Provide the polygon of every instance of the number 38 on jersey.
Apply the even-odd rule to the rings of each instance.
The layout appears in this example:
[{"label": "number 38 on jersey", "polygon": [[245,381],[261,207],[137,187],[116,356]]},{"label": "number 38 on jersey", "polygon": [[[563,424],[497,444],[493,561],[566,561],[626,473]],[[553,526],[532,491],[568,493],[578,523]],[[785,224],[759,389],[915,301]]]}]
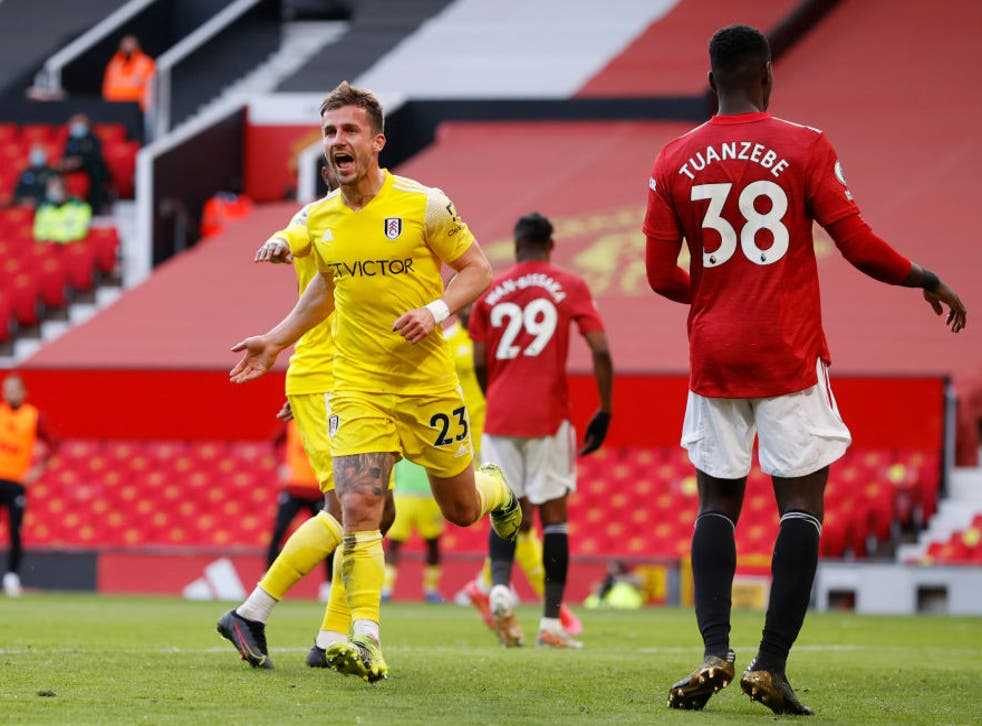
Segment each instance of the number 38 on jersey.
[{"label": "number 38 on jersey", "polygon": [[[789,247],[789,231],[782,221],[788,209],[788,200],[785,191],[777,184],[768,180],[760,180],[748,184],[739,192],[738,207],[743,219],[739,231],[721,214],[734,185],[730,183],[715,183],[692,186],[690,200],[710,200],[702,222],[702,229],[711,228],[721,236],[720,246],[712,252],[703,251],[703,268],[717,267],[726,263],[736,252],[738,238],[742,252],[747,259],[758,265],[770,265],[784,257]],[[772,245],[766,250],[757,245],[757,235],[762,230],[770,231],[773,239]],[[758,211],[757,204],[763,197],[769,201],[770,209],[763,213]]]}]

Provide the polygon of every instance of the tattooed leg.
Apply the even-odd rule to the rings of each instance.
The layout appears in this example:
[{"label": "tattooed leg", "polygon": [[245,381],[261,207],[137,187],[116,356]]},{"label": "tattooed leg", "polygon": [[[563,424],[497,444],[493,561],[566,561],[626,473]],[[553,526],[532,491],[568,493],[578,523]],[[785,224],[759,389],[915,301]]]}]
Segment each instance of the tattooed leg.
[{"label": "tattooed leg", "polygon": [[341,503],[343,524],[345,533],[379,529],[384,510],[389,479],[395,456],[390,453],[369,453],[335,457],[333,463],[336,493]]}]

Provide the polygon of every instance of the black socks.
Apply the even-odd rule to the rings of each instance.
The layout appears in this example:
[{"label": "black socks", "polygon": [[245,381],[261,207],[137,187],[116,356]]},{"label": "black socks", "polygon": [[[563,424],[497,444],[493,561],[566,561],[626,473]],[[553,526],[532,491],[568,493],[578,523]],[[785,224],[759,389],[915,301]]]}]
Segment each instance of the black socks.
[{"label": "black socks", "polygon": [[549,618],[558,618],[564,595],[569,563],[568,526],[566,522],[543,526],[543,559],[545,587],[544,598],[544,617]]},{"label": "black socks", "polygon": [[697,517],[692,542],[692,564],[696,615],[699,628],[703,638],[706,658],[711,655],[725,659],[729,648],[730,619],[732,583],[736,567],[735,525],[727,515],[717,512],[705,512]]},{"label": "black socks", "polygon": [[761,669],[783,672],[789,652],[800,631],[809,604],[812,586],[817,566],[821,523],[817,517],[807,512],[791,510],[781,517],[779,534],[776,541],[772,561],[772,582],[764,629],[757,660]]}]

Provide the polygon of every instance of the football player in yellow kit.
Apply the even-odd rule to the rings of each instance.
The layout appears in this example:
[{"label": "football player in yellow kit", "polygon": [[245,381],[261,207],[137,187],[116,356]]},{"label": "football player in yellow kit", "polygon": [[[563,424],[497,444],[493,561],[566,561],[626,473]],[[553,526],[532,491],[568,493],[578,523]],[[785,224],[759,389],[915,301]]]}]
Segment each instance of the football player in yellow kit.
[{"label": "football player in yellow kit", "polygon": [[[380,525],[390,471],[396,460],[402,456],[426,468],[434,496],[447,520],[466,527],[490,513],[493,529],[508,542],[516,537],[522,518],[520,506],[497,466],[474,468],[468,418],[459,383],[439,325],[482,293],[491,281],[491,266],[444,192],[382,170],[377,159],[385,143],[382,109],[374,95],[343,82],[326,97],[320,109],[325,153],[341,187],[308,208],[306,226],[320,269],[291,313],[266,334],[245,339],[232,348],[246,353],[229,375],[233,382],[244,383],[270,370],[278,354],[333,312],[335,386],[330,398],[329,429],[336,490],[341,503],[344,535],[340,569],[353,622],[351,639],[328,647],[327,657],[337,669],[374,682],[388,673],[380,648],[379,607],[385,567]],[[444,262],[457,272],[445,289],[439,271]]]},{"label": "football player in yellow kit", "polygon": [[[306,454],[324,497],[324,508],[295,531],[248,598],[238,607],[225,614],[218,623],[218,632],[235,645],[242,658],[254,667],[271,668],[265,633],[265,625],[274,607],[299,580],[335,551],[342,539],[341,506],[335,494],[329,438],[327,398],[333,386],[332,363],[334,348],[330,319],[326,319],[300,337],[290,359],[286,377],[286,402],[277,416],[282,419],[295,419]],[[295,215],[287,227],[273,234],[256,252],[255,262],[293,263],[300,296],[319,271],[306,234],[306,216],[309,205]],[[322,625],[306,661],[312,667],[328,667],[325,651],[332,643],[347,639],[351,622],[344,585],[338,567],[340,558],[335,558],[331,589]],[[384,533],[395,518],[391,490],[388,495],[380,530]],[[338,186],[325,166],[325,180],[329,189]]]}]

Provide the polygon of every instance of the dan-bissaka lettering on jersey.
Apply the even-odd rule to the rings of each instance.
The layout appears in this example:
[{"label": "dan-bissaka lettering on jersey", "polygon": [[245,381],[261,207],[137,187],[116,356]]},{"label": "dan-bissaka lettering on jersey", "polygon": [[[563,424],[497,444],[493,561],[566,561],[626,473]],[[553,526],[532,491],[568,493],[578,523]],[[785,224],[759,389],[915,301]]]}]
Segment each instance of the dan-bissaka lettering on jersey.
[{"label": "dan-bissaka lettering on jersey", "polygon": [[520,289],[536,286],[546,289],[553,298],[554,302],[559,303],[567,296],[560,283],[550,276],[543,273],[531,273],[515,279],[504,280],[489,293],[486,298],[488,306],[494,306],[503,296]]},{"label": "dan-bissaka lettering on jersey", "polygon": [[391,259],[357,260],[351,264],[344,262],[332,262],[327,264],[335,277],[343,277],[344,275],[362,277],[372,277],[378,275],[391,275],[408,274],[413,271],[413,258]]},{"label": "dan-bissaka lettering on jersey", "polygon": [[758,164],[769,170],[774,177],[779,177],[782,172],[788,168],[789,162],[783,158],[778,161],[778,153],[760,144],[746,141],[721,142],[719,151],[712,145],[707,146],[704,152],[698,152],[687,160],[677,172],[685,175],[690,179],[695,179],[693,171],[699,172],[706,168],[711,163],[730,159],[737,160],[748,160]]}]

